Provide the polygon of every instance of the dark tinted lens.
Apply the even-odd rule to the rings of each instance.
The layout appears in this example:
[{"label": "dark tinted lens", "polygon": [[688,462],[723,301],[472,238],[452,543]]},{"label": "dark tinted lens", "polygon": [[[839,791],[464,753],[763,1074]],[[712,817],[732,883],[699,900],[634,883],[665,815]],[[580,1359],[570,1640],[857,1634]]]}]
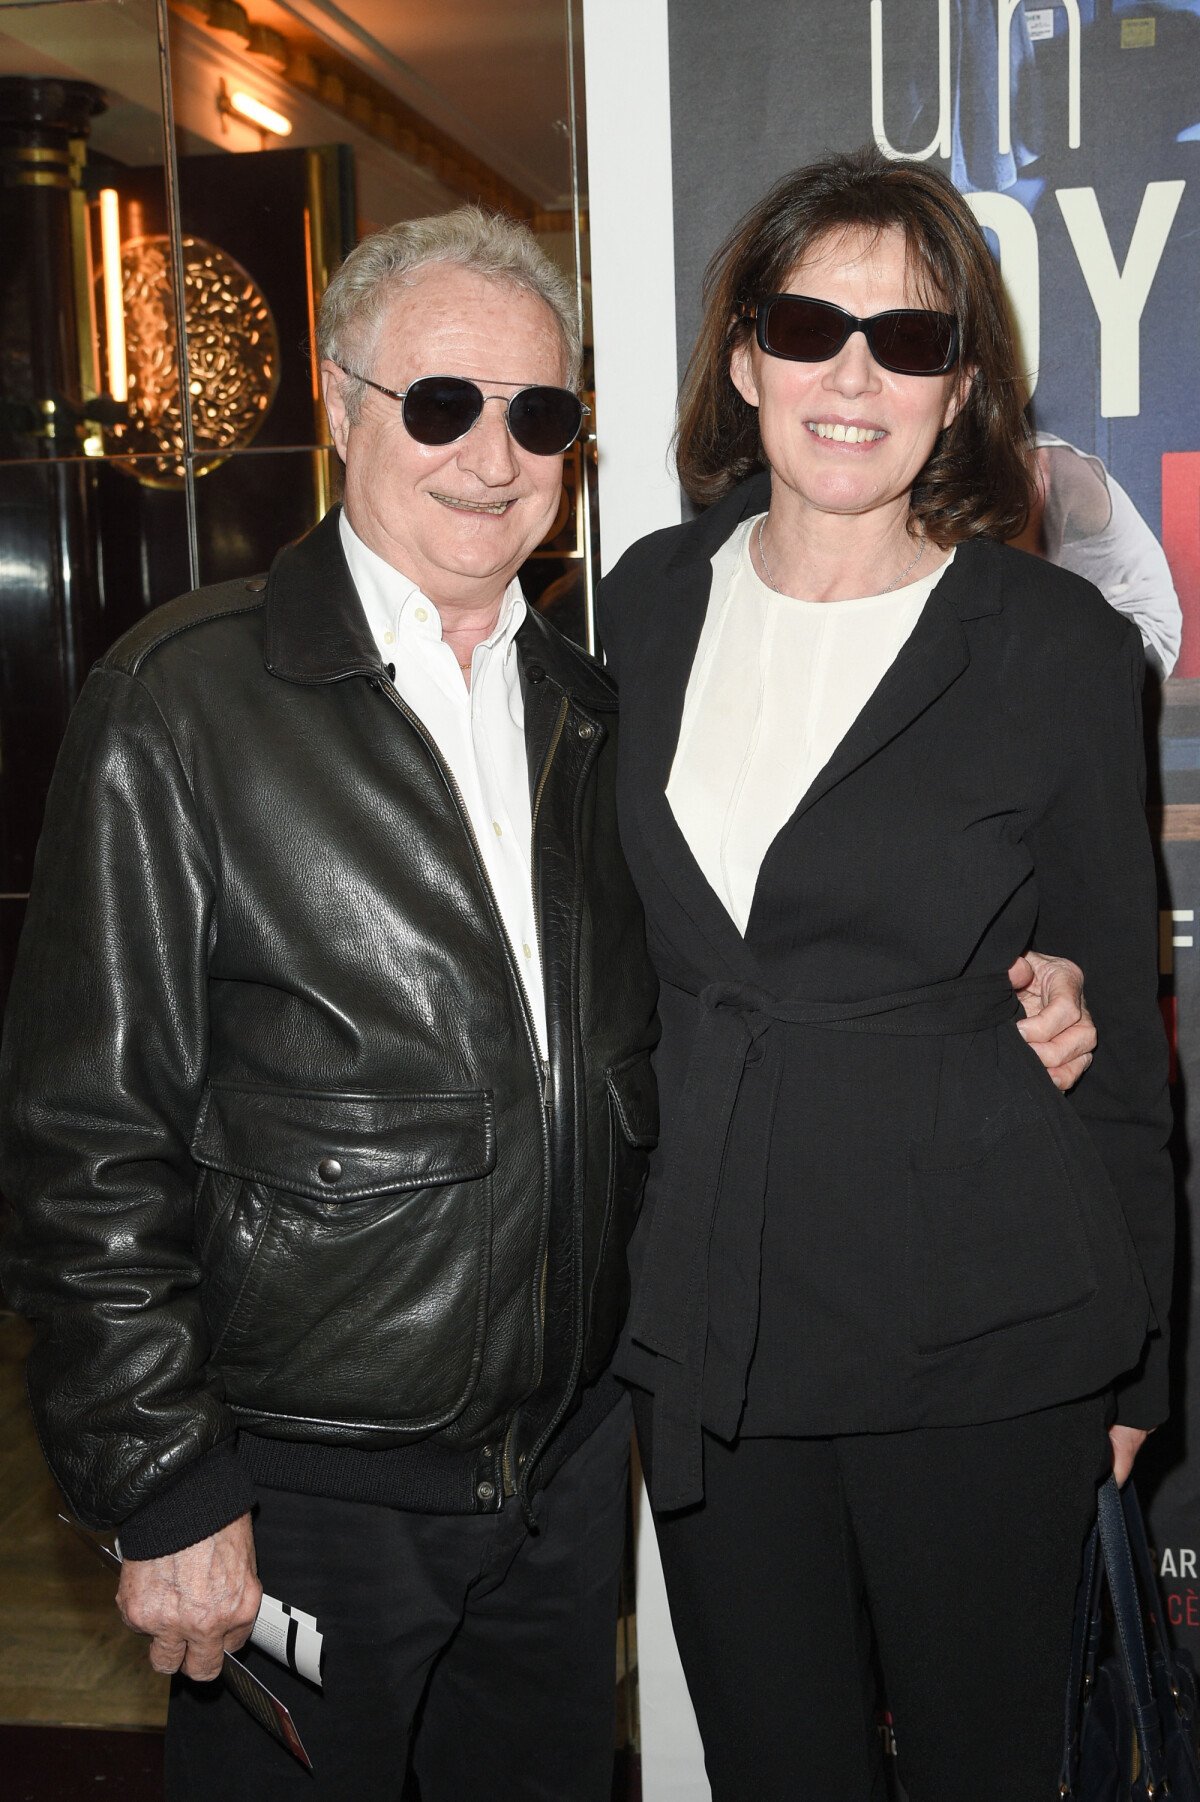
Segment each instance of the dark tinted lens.
[{"label": "dark tinted lens", "polygon": [[955,324],[952,315],[924,310],[899,310],[878,315],[871,322],[869,338],[872,351],[878,362],[897,373],[928,374],[943,372],[952,363],[955,346]]},{"label": "dark tinted lens", "polygon": [[788,360],[823,361],[835,355],[846,339],[849,316],[836,307],[801,296],[783,295],[770,300],[764,314],[760,312],[761,331],[760,342],[769,353]]},{"label": "dark tinted lens", "polygon": [[432,376],[420,378],[409,386],[403,405],[404,424],[412,437],[420,443],[428,445],[444,445],[466,435],[482,411],[483,397],[479,388],[473,383],[461,378]]},{"label": "dark tinted lens", "polygon": [[537,455],[554,455],[563,453],[578,435],[583,417],[582,403],[569,390],[548,386],[534,386],[520,391],[512,398],[508,410],[508,425],[513,438],[525,450]]}]

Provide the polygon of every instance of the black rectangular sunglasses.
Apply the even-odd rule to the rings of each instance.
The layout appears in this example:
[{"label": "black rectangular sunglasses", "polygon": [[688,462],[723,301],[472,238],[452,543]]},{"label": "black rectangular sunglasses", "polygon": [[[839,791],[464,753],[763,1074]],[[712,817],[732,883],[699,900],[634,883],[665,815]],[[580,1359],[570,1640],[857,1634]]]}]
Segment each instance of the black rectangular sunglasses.
[{"label": "black rectangular sunglasses", "polygon": [[742,308],[741,317],[755,322],[757,342],[763,351],[780,359],[810,362],[827,361],[841,350],[853,332],[862,330],[875,361],[892,372],[911,375],[939,375],[953,369],[958,357],[958,329],[952,314],[924,309],[894,309],[861,319],[833,304],[794,293],[768,294]]}]

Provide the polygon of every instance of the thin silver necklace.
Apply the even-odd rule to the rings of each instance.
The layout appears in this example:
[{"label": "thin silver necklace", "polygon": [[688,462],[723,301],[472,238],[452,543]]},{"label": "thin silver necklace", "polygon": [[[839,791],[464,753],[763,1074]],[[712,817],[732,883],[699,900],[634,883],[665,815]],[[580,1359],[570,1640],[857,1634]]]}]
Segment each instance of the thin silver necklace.
[{"label": "thin silver necklace", "polygon": [[[779,586],[774,578],[766,555],[763,534],[767,515],[763,514],[759,520],[757,535],[757,545],[760,561],[768,584],[774,592],[792,599]],[[917,566],[924,556],[927,540],[922,537],[918,550],[899,575],[879,593],[886,594],[898,588]]]}]

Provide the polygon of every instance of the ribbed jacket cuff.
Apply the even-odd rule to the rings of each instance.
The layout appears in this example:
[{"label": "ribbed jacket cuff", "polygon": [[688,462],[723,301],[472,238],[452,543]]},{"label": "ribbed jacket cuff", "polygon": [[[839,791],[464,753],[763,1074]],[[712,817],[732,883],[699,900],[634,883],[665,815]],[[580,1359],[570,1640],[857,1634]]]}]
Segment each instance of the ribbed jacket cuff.
[{"label": "ribbed jacket cuff", "polygon": [[251,1509],[256,1499],[253,1483],[236,1455],[234,1438],[223,1441],[185,1470],[161,1492],[128,1517],[117,1529],[122,1556],[145,1561],[174,1553],[207,1538]]}]

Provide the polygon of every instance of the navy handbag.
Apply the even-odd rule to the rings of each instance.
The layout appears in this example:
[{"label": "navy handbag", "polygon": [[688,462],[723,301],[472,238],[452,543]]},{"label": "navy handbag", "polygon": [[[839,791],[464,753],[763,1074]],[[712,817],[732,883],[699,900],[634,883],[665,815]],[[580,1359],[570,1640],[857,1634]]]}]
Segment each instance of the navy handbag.
[{"label": "navy handbag", "polygon": [[[1111,1476],[1099,1490],[1098,1518],[1087,1545],[1073,1633],[1059,1797],[1077,1802],[1151,1802],[1170,1797],[1176,1802],[1200,1802],[1200,1755],[1197,1748],[1197,1686],[1189,1656],[1171,1648],[1164,1626],[1158,1590],[1141,1512],[1131,1481],[1120,1491]],[[1115,1630],[1115,1652],[1099,1659],[1103,1627],[1102,1575],[1107,1581]]]}]

